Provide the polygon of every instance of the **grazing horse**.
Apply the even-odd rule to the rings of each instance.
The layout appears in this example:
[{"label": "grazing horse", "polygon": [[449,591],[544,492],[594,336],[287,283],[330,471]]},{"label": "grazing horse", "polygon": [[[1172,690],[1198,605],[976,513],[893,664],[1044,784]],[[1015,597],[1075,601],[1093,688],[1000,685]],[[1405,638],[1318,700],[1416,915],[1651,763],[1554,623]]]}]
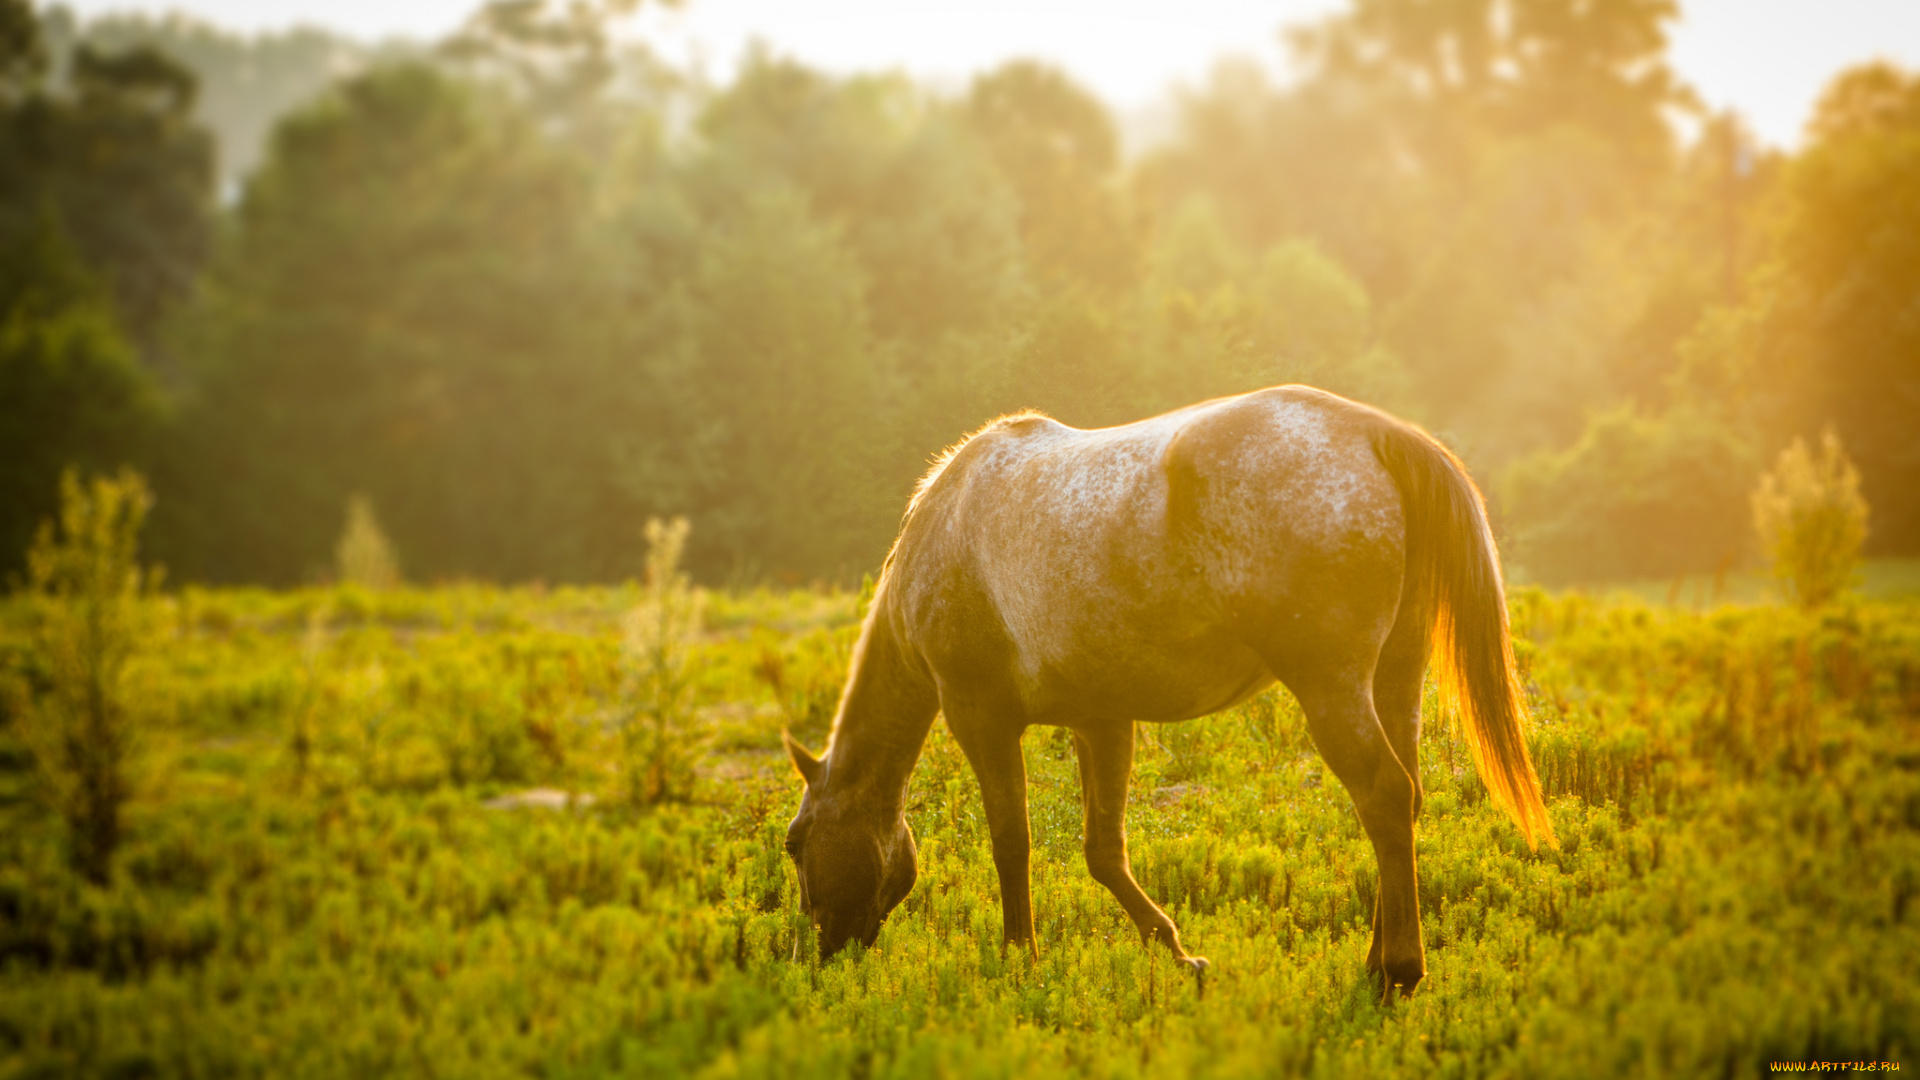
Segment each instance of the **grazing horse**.
[{"label": "grazing horse", "polygon": [[1070,729],[1083,785],[1085,862],[1143,933],[1197,972],[1207,962],[1184,951],[1174,924],[1131,874],[1123,825],[1137,721],[1175,722],[1214,713],[1281,681],[1301,702],[1315,746],[1350,794],[1379,861],[1380,884],[1367,963],[1387,992],[1409,993],[1425,974],[1412,831],[1422,799],[1417,752],[1423,679],[1430,652],[1458,698],[1475,764],[1493,798],[1511,814],[1530,846],[1553,835],[1521,732],[1523,713],[1495,548],[1480,495],[1456,457],[1425,433],[1382,412],[1309,387],[1286,386],[1205,402],[1126,426],[1080,431],[1033,413],[996,420],[945,453],[917,488],[873,596],[825,754],[785,741],[806,789],[785,841],[824,957],[857,938],[868,945],[916,881],[915,841],[902,813],[909,777],[939,712],[979,779],[1001,891],[1005,943],[1034,948],[1026,774],[1019,741],[1030,724]]}]

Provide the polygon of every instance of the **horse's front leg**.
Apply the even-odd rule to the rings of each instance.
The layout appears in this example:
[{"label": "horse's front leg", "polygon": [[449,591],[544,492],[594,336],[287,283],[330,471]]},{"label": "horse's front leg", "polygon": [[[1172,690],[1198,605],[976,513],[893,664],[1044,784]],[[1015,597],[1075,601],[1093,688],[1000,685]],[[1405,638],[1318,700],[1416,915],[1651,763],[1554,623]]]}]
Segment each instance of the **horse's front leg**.
[{"label": "horse's front leg", "polygon": [[1025,944],[1034,956],[1038,955],[1035,939],[1030,880],[1030,835],[1025,768],[1020,745],[1021,730],[987,722],[971,724],[965,715],[957,718],[949,710],[948,723],[971,765],[980,785],[1002,897],[1004,945]]},{"label": "horse's front leg", "polygon": [[1186,954],[1173,921],[1145,894],[1131,873],[1125,830],[1125,811],[1134,750],[1134,727],[1132,722],[1107,722],[1076,728],[1074,741],[1081,774],[1085,812],[1084,825],[1084,852],[1091,876],[1114,894],[1147,941],[1163,941],[1179,961],[1196,971],[1205,971],[1208,960]]}]

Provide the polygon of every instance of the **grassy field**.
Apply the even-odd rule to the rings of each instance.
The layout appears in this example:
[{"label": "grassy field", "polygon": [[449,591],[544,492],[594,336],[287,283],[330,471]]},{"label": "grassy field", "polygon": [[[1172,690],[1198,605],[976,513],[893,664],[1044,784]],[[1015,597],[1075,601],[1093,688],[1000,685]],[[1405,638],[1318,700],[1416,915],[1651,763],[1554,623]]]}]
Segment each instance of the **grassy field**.
[{"label": "grassy field", "polygon": [[[468,587],[396,592],[182,592],[154,601],[155,627],[127,675],[145,736],[129,833],[104,888],[73,874],[60,821],[42,807],[14,716],[0,735],[0,1076],[206,1077],[485,1076],[1719,1076],[1764,1073],[1775,1060],[1902,1062],[1920,1046],[1920,601],[1866,598],[1818,615],[1762,606],[1704,611],[1522,590],[1512,604],[1537,720],[1532,743],[1562,847],[1532,853],[1486,800],[1462,743],[1430,703],[1418,852],[1430,974],[1413,1000],[1382,1007],[1362,972],[1376,869],[1348,799],[1311,750],[1296,705],[1279,691],[1211,719],[1144,731],[1129,817],[1137,874],[1214,968],[1203,989],[1142,944],[1080,861],[1078,783],[1068,742],[1049,728],[1030,732],[1039,960],[1001,955],[995,880],[975,785],[952,741],[938,726],[915,778],[909,819],[921,840],[922,878],[870,952],[812,964],[779,840],[800,792],[776,746],[782,725],[821,744],[855,627],[856,595],[804,592],[709,596],[671,746],[696,764],[682,798],[644,806],[622,795],[635,764],[636,658],[619,628],[638,590],[507,591]],[[0,666],[31,686],[37,664],[18,605],[0,611]],[[556,806],[515,805],[533,787],[575,794]]]},{"label": "grassy field", "polygon": [[[1598,596],[1626,598],[1704,613],[1725,605],[1754,606],[1778,602],[1784,594],[1777,580],[1759,569],[1749,567],[1720,573],[1687,574],[1675,578],[1593,583],[1580,590]],[[1867,599],[1899,602],[1920,600],[1920,559],[1881,558],[1863,561],[1855,575],[1857,592]]]}]

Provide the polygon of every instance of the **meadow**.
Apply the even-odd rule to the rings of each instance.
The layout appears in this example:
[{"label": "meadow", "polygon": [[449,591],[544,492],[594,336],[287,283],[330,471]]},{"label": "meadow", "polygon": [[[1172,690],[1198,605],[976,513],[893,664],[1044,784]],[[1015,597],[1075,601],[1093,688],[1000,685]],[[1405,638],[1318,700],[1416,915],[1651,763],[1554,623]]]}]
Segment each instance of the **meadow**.
[{"label": "meadow", "polygon": [[[181,590],[144,599],[149,629],[126,674],[142,735],[127,834],[104,886],[77,875],[11,714],[0,740],[0,1077],[653,1076],[1735,1076],[1781,1061],[1903,1062],[1920,1039],[1920,599],[1856,597],[1816,613],[1763,604],[1696,610],[1634,598],[1517,589],[1510,601],[1535,719],[1531,742],[1561,847],[1531,852],[1487,798],[1439,701],[1429,700],[1418,855],[1430,974],[1413,999],[1383,1006],[1363,969],[1376,870],[1349,799],[1312,752],[1297,705],[1281,690],[1201,721],[1144,730],[1128,816],[1137,876],[1213,968],[1202,986],[1146,947],[1079,857],[1079,785],[1067,739],[1049,728],[1029,732],[1039,957],[1002,953],[997,892],[976,784],[939,724],[913,781],[909,819],[921,843],[921,881],[870,950],[816,963],[779,842],[800,790],[777,744],[783,726],[817,748],[824,741],[863,598],[849,591],[710,592],[664,715],[627,613],[645,605],[644,589]],[[0,607],[0,667],[21,687],[43,678],[18,598]]]}]

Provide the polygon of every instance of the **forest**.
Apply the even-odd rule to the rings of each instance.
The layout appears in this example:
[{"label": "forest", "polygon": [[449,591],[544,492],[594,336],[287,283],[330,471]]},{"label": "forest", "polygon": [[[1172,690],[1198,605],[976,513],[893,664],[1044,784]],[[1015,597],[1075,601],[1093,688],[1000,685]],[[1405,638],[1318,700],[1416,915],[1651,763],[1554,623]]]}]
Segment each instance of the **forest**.
[{"label": "forest", "polygon": [[897,75],[827,76],[763,50],[722,86],[673,70],[613,32],[626,5],[493,4],[433,47],[355,46],[314,32],[248,39],[182,20],[78,20],[8,0],[0,121],[0,305],[4,305],[0,564],[16,571],[64,466],[140,468],[157,495],[149,549],[178,581],[288,585],[325,581],[350,500],[364,498],[414,581],[616,582],[636,570],[638,528],[651,516],[690,519],[689,567],[703,583],[854,583],[876,567],[928,458],[999,413],[1035,407],[1078,427],[1122,422],[1209,397],[1298,380],[1382,405],[1435,431],[1469,463],[1489,493],[1514,575],[1548,584],[1662,577],[1755,565],[1745,502],[1761,471],[1791,440],[1833,430],[1861,472],[1877,555],[1920,552],[1920,325],[1916,325],[1920,80],[1885,64],[1837,73],[1794,154],[1758,145],[1736,115],[1705,112],[1665,60],[1665,0],[1501,4],[1371,0],[1289,37],[1301,78],[1276,86],[1256,65],[1227,63],[1180,99],[1171,137],[1126,158],[1106,107],[1057,69],[1015,59],[945,96]]},{"label": "forest", "polygon": [[[1173,98],[1172,126],[1148,142],[1064,70],[1015,57],[957,86],[815,70],[763,45],[724,80],[672,66],[623,29],[647,0],[489,0],[443,41],[360,42],[316,29],[245,35],[179,16],[100,15],[0,0],[0,1078],[336,1076],[1062,1077],[1735,1076],[1805,1068],[1898,1071],[1920,1037],[1920,397],[1920,73],[1876,61],[1834,73],[1795,147],[1764,146],[1734,113],[1706,109],[1669,60],[1675,0],[1364,0],[1283,34],[1293,75],[1231,58]],[[945,724],[936,724],[906,793],[920,879],[871,944],[823,961],[782,842],[802,794],[780,738],[826,743],[886,551],[929,461],[997,416],[1030,408],[1087,428],[1291,381],[1377,404],[1432,431],[1478,480],[1498,540],[1529,749],[1558,844],[1530,848],[1487,791],[1453,700],[1428,680],[1416,843],[1428,976],[1411,998],[1385,1000],[1363,966],[1381,881],[1369,835],[1284,687],[1185,724],[1140,724],[1126,815],[1138,881],[1214,967],[1198,980],[1141,937],[1082,861],[1081,778],[1064,728],[1027,732],[1037,949],[1002,948],[999,884],[977,779]]]}]

